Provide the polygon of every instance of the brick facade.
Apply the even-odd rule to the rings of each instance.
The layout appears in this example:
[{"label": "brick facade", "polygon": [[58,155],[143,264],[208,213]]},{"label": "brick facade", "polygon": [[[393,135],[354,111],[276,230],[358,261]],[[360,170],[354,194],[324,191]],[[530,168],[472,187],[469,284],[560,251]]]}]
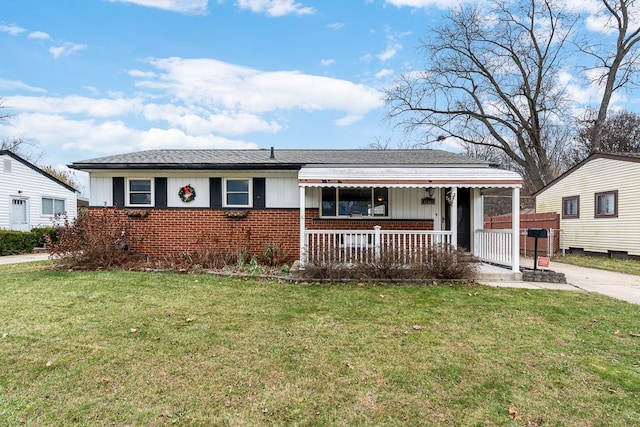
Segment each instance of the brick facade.
[{"label": "brick facade", "polygon": [[[129,230],[132,234],[132,250],[152,256],[164,256],[181,252],[196,252],[207,246],[214,246],[223,253],[246,249],[250,254],[257,255],[263,254],[268,245],[273,245],[283,252],[287,263],[299,258],[299,209],[261,209],[237,210],[215,209],[155,209],[123,209]],[[375,225],[379,225],[386,230],[433,230],[433,220],[348,219],[320,219],[318,209],[306,209],[306,228],[318,230],[372,230]],[[98,211],[115,213],[115,208],[90,208],[89,213]]]}]

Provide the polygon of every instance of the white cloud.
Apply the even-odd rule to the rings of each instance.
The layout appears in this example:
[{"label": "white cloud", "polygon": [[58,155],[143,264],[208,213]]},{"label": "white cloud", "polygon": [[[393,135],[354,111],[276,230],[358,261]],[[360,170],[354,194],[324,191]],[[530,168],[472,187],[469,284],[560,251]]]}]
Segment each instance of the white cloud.
[{"label": "white cloud", "polygon": [[5,90],[25,90],[31,92],[35,92],[44,93],[48,92],[45,89],[31,86],[23,82],[5,79],[0,78],[0,89]]},{"label": "white cloud", "polygon": [[375,74],[375,76],[377,79],[381,79],[385,77],[387,77],[394,74],[394,70],[392,69],[382,69]]},{"label": "white cloud", "polygon": [[328,24],[327,26],[329,29],[338,30],[344,27],[345,24],[340,22],[335,22],[337,23]]},{"label": "white cloud", "polygon": [[[114,93],[111,98],[98,96],[111,91],[85,87],[93,96],[70,95],[58,97],[49,95],[37,96],[22,95],[3,98],[14,114],[11,121],[0,122],[0,134],[27,138],[44,151],[54,152],[59,156],[66,152],[82,157],[163,147],[208,148],[256,148],[256,144],[241,137],[252,133],[273,134],[281,132],[287,125],[287,115],[302,112],[338,112],[337,126],[347,126],[361,119],[368,113],[382,106],[382,94],[373,88],[344,80],[289,71],[268,72],[209,59],[164,58],[147,60],[150,70],[132,70],[127,74],[134,79],[139,90],[135,97],[127,97],[120,93]],[[20,82],[0,79],[0,88],[25,89],[29,87]],[[43,89],[29,88],[35,92],[47,93]]]},{"label": "white cloud", "polygon": [[163,92],[168,96],[179,99],[188,104],[199,105],[206,108],[240,113],[263,114],[283,110],[323,111],[332,110],[344,112],[345,117],[339,120],[340,124],[351,123],[358,120],[364,115],[382,105],[382,94],[372,88],[344,80],[305,74],[295,71],[285,71],[267,72],[209,59],[163,58],[165,59],[148,59],[149,63],[157,68],[160,76],[153,79],[141,79],[138,83],[139,87]]},{"label": "white cloud", "polygon": [[244,113],[223,112],[219,114],[213,114],[203,109],[190,109],[185,107],[168,104],[163,105],[155,104],[149,104],[144,107],[144,116],[147,120],[156,121],[165,121],[173,127],[184,129],[187,133],[198,136],[202,136],[213,133],[229,135],[240,135],[255,132],[277,133],[282,129],[281,125],[274,121],[269,122],[257,115]]},{"label": "white cloud", "polygon": [[49,51],[55,59],[56,59],[62,56],[68,56],[76,52],[84,49],[87,47],[86,45],[67,42],[62,45],[55,47],[49,47]]},{"label": "white cloud", "polygon": [[141,6],[156,8],[169,11],[184,13],[205,14],[207,10],[208,0],[108,0],[111,2],[129,3]]},{"label": "white cloud", "polygon": [[40,31],[34,31],[36,32],[31,32],[28,36],[29,39],[48,40],[52,38],[51,37],[48,33]]},{"label": "white cloud", "polygon": [[177,147],[188,148],[198,148],[217,149],[221,148],[232,149],[254,149],[259,147],[254,143],[243,141],[233,140],[213,135],[197,136],[188,135],[177,129],[162,129],[152,128],[142,134],[140,139],[141,143],[137,149],[147,150],[150,149],[173,148]]},{"label": "white cloud", "polygon": [[0,32],[8,33],[9,34],[13,36],[16,36],[26,31],[28,31],[27,30],[18,26],[14,24],[10,25],[0,25]]},{"label": "white cloud", "polygon": [[124,116],[131,114],[141,113],[143,109],[143,104],[140,98],[100,99],[79,96],[55,97],[42,97],[14,96],[12,97],[6,97],[7,101],[12,107],[21,111],[34,112],[49,114],[87,115],[100,118]]},{"label": "white cloud", "polygon": [[292,0],[237,0],[237,5],[242,9],[247,9],[257,13],[263,13],[272,17],[279,17],[292,14],[301,15],[313,14],[316,12],[314,8],[305,6]]},{"label": "white cloud", "polygon": [[333,59],[323,59],[320,61],[320,65],[325,67],[334,64],[335,60]]},{"label": "white cloud", "polygon": [[376,55],[377,58],[382,61],[385,62],[389,60],[395,56],[403,47],[401,44],[395,43],[389,43],[384,51],[383,51]]},{"label": "white cloud", "polygon": [[[426,8],[434,6],[442,9],[446,9],[452,7],[454,2],[450,0],[385,0],[385,4],[389,4],[398,8],[403,7],[422,8]],[[478,0],[459,0],[458,4],[459,3],[465,3],[474,1]]]},{"label": "white cloud", "polygon": [[178,129],[163,129],[153,128],[142,131],[130,128],[123,121],[100,121],[93,119],[75,120],[56,114],[44,114],[40,113],[24,114],[14,116],[11,126],[0,124],[0,132],[6,135],[22,136],[31,141],[37,142],[44,151],[70,151],[74,152],[83,151],[102,154],[143,150],[153,148],[257,148],[256,144],[249,142],[229,139],[212,135],[193,136],[189,135]]}]

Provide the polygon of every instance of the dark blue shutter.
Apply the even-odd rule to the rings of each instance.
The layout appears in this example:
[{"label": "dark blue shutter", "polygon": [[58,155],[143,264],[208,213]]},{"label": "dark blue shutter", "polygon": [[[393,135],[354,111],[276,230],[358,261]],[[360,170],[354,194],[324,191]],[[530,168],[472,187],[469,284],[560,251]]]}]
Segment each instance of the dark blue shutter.
[{"label": "dark blue shutter", "polygon": [[210,194],[210,208],[222,208],[223,203],[222,196],[223,198],[222,183],[222,178],[209,178]]},{"label": "dark blue shutter", "polygon": [[168,195],[167,194],[167,178],[163,177],[157,177],[154,184],[155,200],[155,207],[160,208],[166,208],[168,203],[167,200]]},{"label": "dark blue shutter", "polygon": [[113,206],[118,207],[125,207],[125,177],[112,177],[112,190]]},{"label": "dark blue shutter", "polygon": [[266,178],[253,178],[253,209],[264,209],[266,206],[265,196],[266,190]]}]

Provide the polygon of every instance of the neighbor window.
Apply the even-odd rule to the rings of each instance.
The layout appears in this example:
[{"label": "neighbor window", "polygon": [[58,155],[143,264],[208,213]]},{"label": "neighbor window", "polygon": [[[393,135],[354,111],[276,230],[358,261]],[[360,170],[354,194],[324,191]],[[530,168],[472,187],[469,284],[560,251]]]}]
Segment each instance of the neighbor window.
[{"label": "neighbor window", "polygon": [[42,197],[42,215],[63,215],[65,212],[65,199],[60,199]]},{"label": "neighbor window", "polygon": [[618,194],[617,190],[615,191],[603,192],[595,194],[595,218],[610,217],[616,217],[618,214]]},{"label": "neighbor window", "polygon": [[129,179],[128,184],[128,204],[131,206],[138,205],[143,206],[148,206],[152,205],[152,179]]},{"label": "neighbor window", "polygon": [[369,217],[374,216],[388,216],[388,188],[322,188],[322,216],[350,216],[354,217],[365,216]]},{"label": "neighbor window", "polygon": [[562,200],[562,215],[563,219],[572,218],[579,218],[579,196],[573,196],[569,197],[564,197]]},{"label": "neighbor window", "polygon": [[230,207],[250,207],[251,193],[250,179],[225,179],[225,206]]}]

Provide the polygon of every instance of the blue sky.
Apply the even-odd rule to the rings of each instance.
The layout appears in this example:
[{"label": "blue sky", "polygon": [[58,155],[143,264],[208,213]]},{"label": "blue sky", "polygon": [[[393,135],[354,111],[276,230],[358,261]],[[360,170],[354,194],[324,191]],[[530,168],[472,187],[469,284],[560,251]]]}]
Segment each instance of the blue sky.
[{"label": "blue sky", "polygon": [[[0,125],[0,138],[27,138],[43,155],[40,164],[61,165],[83,159],[124,152],[161,148],[360,148],[379,141],[402,142],[402,136],[385,118],[382,93],[400,73],[420,69],[425,60],[417,49],[421,40],[452,3],[446,0],[59,0],[3,0],[0,18],[0,97],[13,117]],[[581,10],[595,5],[591,0],[565,0]],[[575,94],[589,92],[581,87]]]}]

